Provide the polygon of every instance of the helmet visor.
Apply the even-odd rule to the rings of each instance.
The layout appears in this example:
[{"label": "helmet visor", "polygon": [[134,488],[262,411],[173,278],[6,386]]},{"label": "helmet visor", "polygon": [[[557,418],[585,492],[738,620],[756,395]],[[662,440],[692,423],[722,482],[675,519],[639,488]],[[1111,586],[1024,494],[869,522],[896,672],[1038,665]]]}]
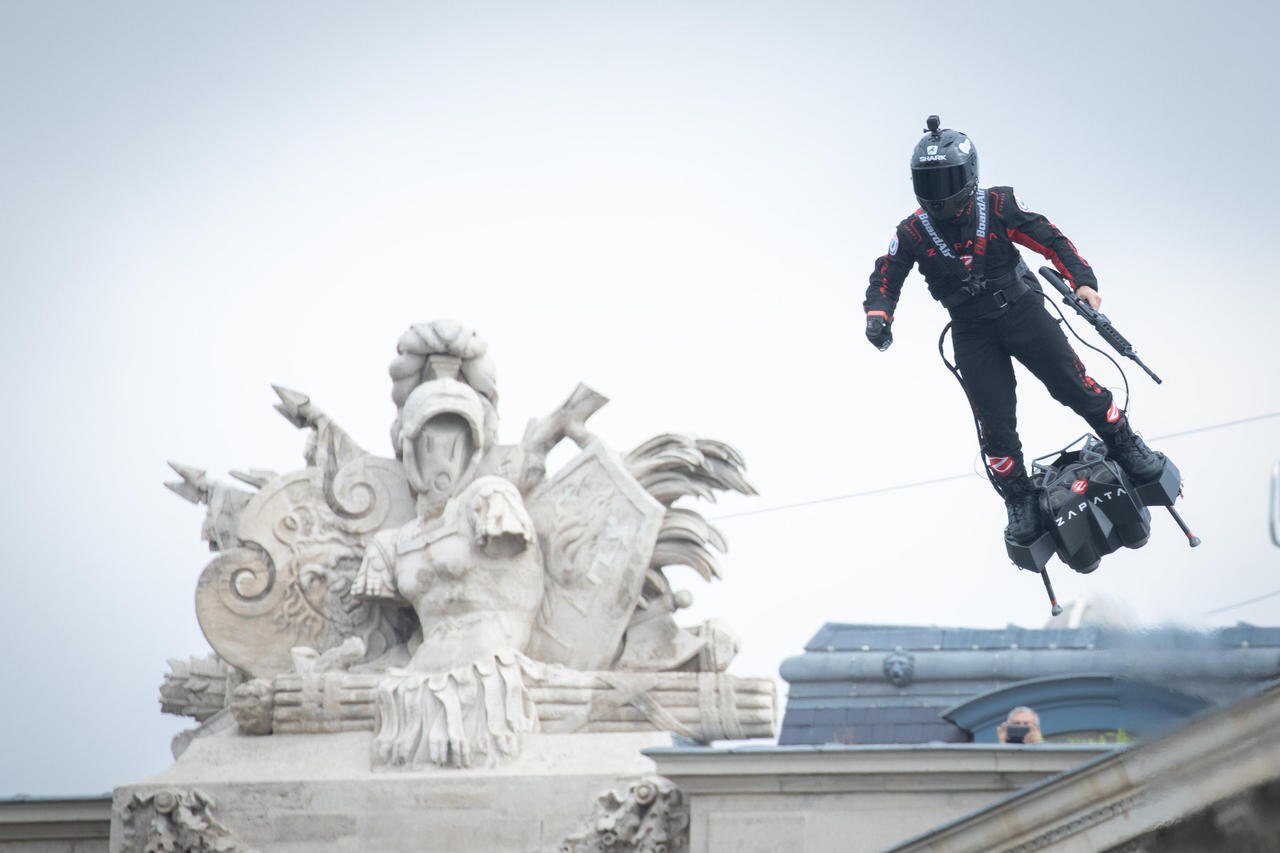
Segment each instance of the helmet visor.
[{"label": "helmet visor", "polygon": [[912,169],[912,177],[915,194],[920,200],[941,201],[950,197],[964,189],[967,183],[969,170],[965,164],[922,169]]}]

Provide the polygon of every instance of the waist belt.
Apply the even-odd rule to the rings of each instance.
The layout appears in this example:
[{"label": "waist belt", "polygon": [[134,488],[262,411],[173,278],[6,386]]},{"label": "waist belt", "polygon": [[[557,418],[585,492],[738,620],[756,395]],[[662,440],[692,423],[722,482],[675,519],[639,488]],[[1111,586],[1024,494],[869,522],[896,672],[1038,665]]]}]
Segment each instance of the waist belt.
[{"label": "waist belt", "polygon": [[1032,289],[1020,274],[1022,266],[1020,263],[1011,273],[989,281],[984,289],[975,295],[960,291],[949,295],[940,301],[949,311],[953,321],[974,319],[998,311],[1015,302]]}]

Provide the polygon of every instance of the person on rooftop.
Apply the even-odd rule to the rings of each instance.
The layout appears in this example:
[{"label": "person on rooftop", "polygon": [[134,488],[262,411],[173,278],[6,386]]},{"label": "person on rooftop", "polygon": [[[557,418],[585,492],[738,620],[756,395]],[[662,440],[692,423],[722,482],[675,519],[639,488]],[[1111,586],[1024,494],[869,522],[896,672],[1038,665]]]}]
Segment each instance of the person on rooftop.
[{"label": "person on rooftop", "polygon": [[1000,724],[997,730],[998,741],[1003,744],[1036,744],[1044,742],[1038,715],[1034,710],[1025,706],[1019,706],[1012,709],[1004,722]]}]

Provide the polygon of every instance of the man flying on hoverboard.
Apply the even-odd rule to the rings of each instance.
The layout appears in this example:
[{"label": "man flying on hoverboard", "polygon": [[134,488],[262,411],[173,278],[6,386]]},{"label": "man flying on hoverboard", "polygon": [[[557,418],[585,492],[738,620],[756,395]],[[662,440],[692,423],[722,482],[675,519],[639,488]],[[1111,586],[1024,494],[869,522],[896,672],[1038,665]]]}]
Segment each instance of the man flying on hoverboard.
[{"label": "man flying on hoverboard", "polygon": [[1111,392],[1093,380],[1038,295],[1027,295],[1040,284],[1022,260],[1015,243],[1028,247],[1049,259],[1074,290],[1077,298],[1095,309],[1100,305],[1096,276],[1072,244],[1047,218],[1028,209],[1010,187],[978,188],[978,156],[972,141],[962,132],[940,128],[937,116],[929,117],[928,131],[912,153],[911,176],[920,209],[899,223],[886,253],[876,261],[864,303],[867,339],[883,352],[892,342],[892,322],[904,279],[917,263],[931,293],[951,313],[955,360],[978,422],[981,446],[993,483],[1007,505],[1006,539],[1026,546],[1044,532],[1035,489],[1026,472],[1016,425],[1015,379],[1011,359],[1015,358],[1044,384],[1052,397],[1081,416],[1107,447],[1108,455],[1137,483],[1159,476],[1166,457],[1150,449],[1132,430],[1123,411],[1115,405]]}]

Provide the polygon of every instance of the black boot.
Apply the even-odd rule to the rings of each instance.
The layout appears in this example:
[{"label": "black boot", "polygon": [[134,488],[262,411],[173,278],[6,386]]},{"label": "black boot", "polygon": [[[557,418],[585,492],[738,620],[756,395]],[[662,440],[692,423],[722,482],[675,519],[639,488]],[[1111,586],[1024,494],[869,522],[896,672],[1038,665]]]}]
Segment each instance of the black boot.
[{"label": "black boot", "polygon": [[1006,538],[1018,544],[1028,545],[1035,541],[1044,530],[1039,506],[1037,491],[1025,473],[1020,473],[1003,481],[1001,492],[1005,500],[1008,517],[1008,523],[1005,529]]},{"label": "black boot", "polygon": [[1131,477],[1135,484],[1147,483],[1157,478],[1163,469],[1166,459],[1162,453],[1152,451],[1139,436],[1132,431],[1126,416],[1109,429],[1100,431],[1100,435],[1108,449],[1108,454]]}]

